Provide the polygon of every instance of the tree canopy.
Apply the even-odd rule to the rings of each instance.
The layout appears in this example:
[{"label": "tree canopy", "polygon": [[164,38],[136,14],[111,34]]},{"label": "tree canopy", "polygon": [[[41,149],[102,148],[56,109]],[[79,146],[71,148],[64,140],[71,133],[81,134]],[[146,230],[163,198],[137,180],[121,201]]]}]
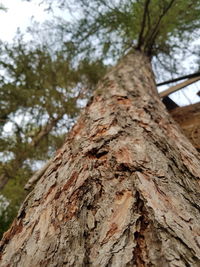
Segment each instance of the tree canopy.
[{"label": "tree canopy", "polygon": [[67,8],[75,17],[71,23],[66,20],[65,24],[62,19],[58,25],[63,32],[64,29],[66,41],[64,45],[69,47],[70,50],[73,45],[76,54],[84,53],[88,57],[101,57],[108,58],[119,57],[131,49],[138,49],[151,56],[158,56],[163,54],[170,57],[178,48],[187,50],[189,42],[197,38],[200,24],[199,13],[200,15],[200,1],[188,0],[190,1],[178,0],[147,0],[117,1],[95,0],[91,1],[85,0],[69,1],[57,1],[62,8]]}]

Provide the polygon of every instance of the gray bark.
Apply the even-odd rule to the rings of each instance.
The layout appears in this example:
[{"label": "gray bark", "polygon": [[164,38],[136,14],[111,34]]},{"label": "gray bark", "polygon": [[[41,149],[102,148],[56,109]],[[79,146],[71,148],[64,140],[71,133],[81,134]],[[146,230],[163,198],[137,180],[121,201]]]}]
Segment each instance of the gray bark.
[{"label": "gray bark", "polygon": [[196,267],[200,266],[200,212],[200,196],[199,192],[200,164],[198,153],[179,129],[165,109],[157,94],[153,75],[150,63],[145,56],[138,52],[128,55],[101,80],[92,99],[76,124],[68,135],[63,146],[25,201],[16,219],[10,229],[4,236],[1,243],[1,257],[0,266],[49,266],[131,266],[180,267],[189,266]]}]

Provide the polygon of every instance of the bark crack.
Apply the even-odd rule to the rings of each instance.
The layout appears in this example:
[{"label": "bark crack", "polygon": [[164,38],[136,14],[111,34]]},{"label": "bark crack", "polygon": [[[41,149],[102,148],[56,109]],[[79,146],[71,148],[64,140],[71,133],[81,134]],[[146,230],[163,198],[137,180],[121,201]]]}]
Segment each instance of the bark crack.
[{"label": "bark crack", "polygon": [[136,191],[136,203],[137,211],[140,215],[136,222],[136,229],[137,229],[134,234],[135,240],[136,245],[133,251],[133,261],[136,266],[141,267],[146,267],[151,266],[149,262],[147,262],[147,259],[149,259],[147,248],[147,245],[145,239],[145,232],[149,224],[149,219],[147,218],[148,214],[144,207],[144,202],[141,198],[138,191],[137,193]]}]

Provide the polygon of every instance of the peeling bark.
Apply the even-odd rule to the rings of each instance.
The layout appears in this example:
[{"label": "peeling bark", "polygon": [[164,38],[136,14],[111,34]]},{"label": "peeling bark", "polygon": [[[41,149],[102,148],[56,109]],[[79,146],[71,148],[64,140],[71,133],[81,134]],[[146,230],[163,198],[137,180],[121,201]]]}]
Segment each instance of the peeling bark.
[{"label": "peeling bark", "polygon": [[1,257],[0,266],[114,266],[133,266],[138,267],[147,266],[180,267],[187,266],[198,267],[200,263],[200,213],[199,193],[200,163],[198,153],[178,128],[160,100],[157,94],[153,75],[149,61],[145,56],[138,52],[128,55],[101,80],[92,99],[76,124],[68,135],[63,146],[36,185],[23,204],[16,219],[8,232],[5,233],[1,243]]}]

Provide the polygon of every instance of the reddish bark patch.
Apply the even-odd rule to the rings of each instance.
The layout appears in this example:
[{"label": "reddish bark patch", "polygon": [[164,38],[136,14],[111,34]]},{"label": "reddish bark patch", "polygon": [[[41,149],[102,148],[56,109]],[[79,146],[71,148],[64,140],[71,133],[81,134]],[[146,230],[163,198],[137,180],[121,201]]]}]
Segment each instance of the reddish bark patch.
[{"label": "reddish bark patch", "polygon": [[111,125],[107,124],[105,125],[99,125],[97,126],[95,134],[92,136],[96,136],[95,137],[103,135],[108,129],[110,126]]},{"label": "reddish bark patch", "polygon": [[116,223],[112,223],[110,226],[110,228],[106,235],[106,236],[102,243],[106,243],[117,231],[118,229],[118,225]]},{"label": "reddish bark patch", "polygon": [[133,162],[133,156],[129,148],[125,146],[124,147],[120,147],[120,149],[119,150],[115,152],[115,156],[118,163],[123,163],[132,164]]},{"label": "reddish bark patch", "polygon": [[67,183],[63,186],[63,190],[65,191],[68,190],[68,189],[72,184],[73,183],[77,180],[78,176],[78,173],[76,172],[75,171],[69,179],[68,179]]},{"label": "reddish bark patch", "polygon": [[46,198],[50,195],[48,194],[51,194],[54,189],[56,185],[56,183],[52,185],[49,189],[47,193],[45,198]]},{"label": "reddish bark patch", "polygon": [[76,213],[77,209],[78,210],[77,204],[78,198],[77,200],[78,196],[77,195],[77,198],[73,200],[70,204],[67,205],[67,213],[64,219],[67,221],[71,219],[72,219],[72,218]]},{"label": "reddish bark patch", "polygon": [[57,200],[60,196],[62,192],[61,190],[58,190],[55,195],[54,199]]},{"label": "reddish bark patch", "polygon": [[130,99],[121,97],[118,97],[117,99],[118,103],[123,105],[126,106],[131,106],[132,102]]}]

